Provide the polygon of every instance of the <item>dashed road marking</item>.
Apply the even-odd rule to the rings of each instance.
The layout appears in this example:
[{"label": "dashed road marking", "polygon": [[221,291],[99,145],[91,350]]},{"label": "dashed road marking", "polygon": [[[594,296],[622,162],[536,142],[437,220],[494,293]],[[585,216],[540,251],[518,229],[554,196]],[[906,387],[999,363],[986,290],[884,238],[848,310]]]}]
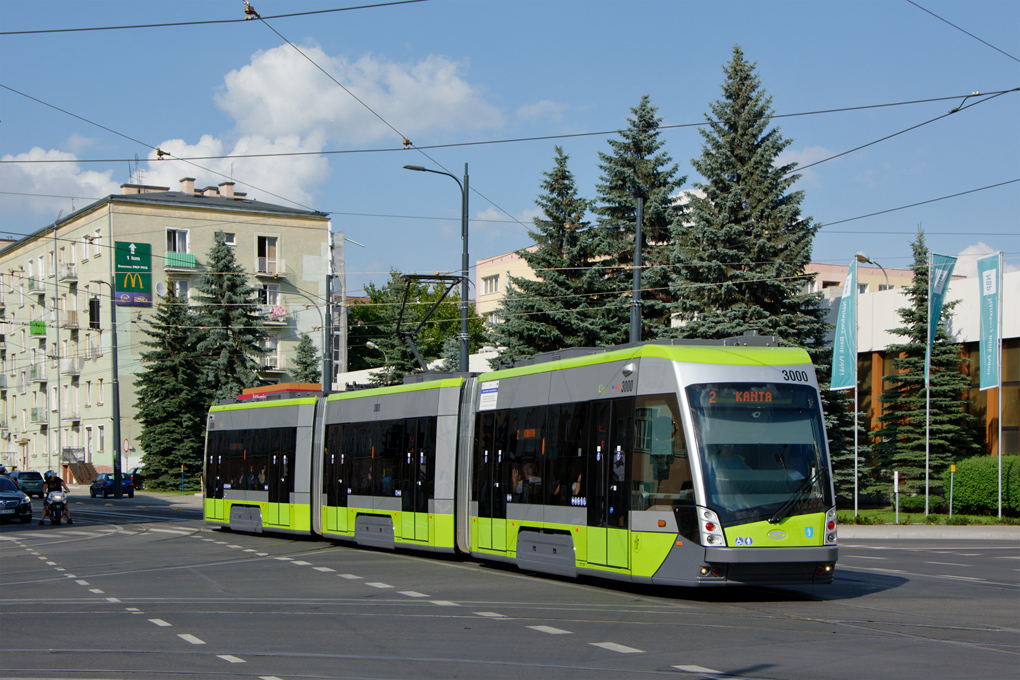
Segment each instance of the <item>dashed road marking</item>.
[{"label": "dashed road marking", "polygon": [[82,580],[78,579],[80,580],[76,580],[76,583],[79,585],[85,586],[90,585],[88,581]]},{"label": "dashed road marking", "polygon": [[310,563],[306,561],[293,561],[292,563],[299,566],[308,566],[312,563]]},{"label": "dashed road marking", "polygon": [[178,637],[194,645],[202,645],[206,644],[204,641],[190,634],[178,634]]},{"label": "dashed road marking", "polygon": [[157,619],[149,619],[150,622],[160,627],[169,627],[172,625],[167,622],[161,619],[155,618]]},{"label": "dashed road marking", "polygon": [[364,585],[372,587],[382,589],[386,589],[394,587],[386,583],[378,582],[369,582]]},{"label": "dashed road marking", "polygon": [[932,561],[927,561],[926,564],[939,565],[948,566],[952,566],[969,567],[973,565],[971,565],[956,563],[952,563]]},{"label": "dashed road marking", "polygon": [[91,592],[95,594],[105,594],[105,591],[104,591],[100,589],[90,589],[90,593]]},{"label": "dashed road marking", "polygon": [[233,549],[240,549],[243,547],[239,545],[227,545],[226,547]]},{"label": "dashed road marking", "polygon": [[415,598],[423,598],[428,597],[428,595],[415,591],[399,591],[399,594],[410,597]]},{"label": "dashed road marking", "polygon": [[112,603],[118,603],[122,602],[118,599],[113,597],[107,597],[106,600]]},{"label": "dashed road marking", "polygon": [[689,673],[710,674],[720,674],[721,672],[716,670],[710,669],[696,665],[674,665],[673,668]]},{"label": "dashed road marking", "polygon": [[478,616],[490,618],[505,618],[505,615],[499,613],[491,612],[473,612]]},{"label": "dashed road marking", "polygon": [[549,626],[539,625],[537,626],[527,626],[531,629],[536,631],[554,635],[572,634],[573,632]]},{"label": "dashed road marking", "polygon": [[179,535],[187,535],[193,533],[192,531],[180,530],[167,529],[159,528],[150,528],[148,531],[158,533],[163,533]]},{"label": "dashed road marking", "polygon": [[431,600],[431,603],[440,606],[458,607],[460,605],[451,601],[443,600]]},{"label": "dashed road marking", "polygon": [[608,650],[626,654],[643,653],[645,652],[642,650],[611,642],[602,642],[598,643],[588,643],[594,646]]},{"label": "dashed road marking", "polygon": [[321,572],[334,572],[335,570],[331,568],[327,567],[314,567],[314,570]]},{"label": "dashed road marking", "polygon": [[340,574],[339,576],[342,578],[350,580],[358,580],[362,579],[362,577],[352,574]]},{"label": "dashed road marking", "polygon": [[293,558],[289,557],[281,556],[279,556],[274,558],[274,559],[282,561],[293,561]]},{"label": "dashed road marking", "polygon": [[245,660],[244,660],[232,655],[217,655],[217,657],[226,661],[233,664],[240,663],[245,663]]}]

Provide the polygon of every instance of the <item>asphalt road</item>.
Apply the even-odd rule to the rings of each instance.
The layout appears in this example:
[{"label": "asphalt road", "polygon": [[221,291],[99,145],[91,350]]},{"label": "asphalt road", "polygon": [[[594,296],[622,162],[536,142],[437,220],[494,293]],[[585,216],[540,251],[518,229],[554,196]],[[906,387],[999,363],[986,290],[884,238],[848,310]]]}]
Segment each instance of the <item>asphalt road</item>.
[{"label": "asphalt road", "polygon": [[663,589],[533,576],[468,560],[375,551],[280,536],[258,536],[208,530],[200,521],[200,498],[140,493],[133,499],[89,499],[86,492],[72,495],[73,526],[4,525],[0,530],[0,675],[5,678],[169,679],[174,678],[647,678],[953,678],[1016,679],[1020,660],[1020,542],[1014,533],[1004,540],[860,537],[849,530],[841,545],[836,579],[832,586],[711,590]]}]

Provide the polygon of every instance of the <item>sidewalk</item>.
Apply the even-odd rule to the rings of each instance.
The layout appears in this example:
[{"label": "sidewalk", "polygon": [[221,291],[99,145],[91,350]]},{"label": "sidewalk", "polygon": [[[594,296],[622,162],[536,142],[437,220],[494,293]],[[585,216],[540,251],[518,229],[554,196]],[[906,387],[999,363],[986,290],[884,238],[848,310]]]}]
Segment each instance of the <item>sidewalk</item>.
[{"label": "sidewalk", "polygon": [[841,524],[837,526],[839,539],[916,539],[939,540],[994,540],[1015,541],[1020,548],[1020,525],[968,525],[964,526],[948,525],[847,525]]}]

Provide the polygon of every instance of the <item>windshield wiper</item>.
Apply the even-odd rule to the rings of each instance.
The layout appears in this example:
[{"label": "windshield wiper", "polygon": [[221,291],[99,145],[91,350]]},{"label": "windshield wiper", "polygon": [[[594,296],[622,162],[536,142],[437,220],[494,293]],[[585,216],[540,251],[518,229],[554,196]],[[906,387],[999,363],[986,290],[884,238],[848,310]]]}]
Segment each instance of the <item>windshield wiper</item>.
[{"label": "windshield wiper", "polygon": [[811,488],[818,477],[818,469],[810,477],[805,479],[794,493],[767,521],[772,524],[777,524],[789,515],[795,504],[800,501],[803,497]]}]

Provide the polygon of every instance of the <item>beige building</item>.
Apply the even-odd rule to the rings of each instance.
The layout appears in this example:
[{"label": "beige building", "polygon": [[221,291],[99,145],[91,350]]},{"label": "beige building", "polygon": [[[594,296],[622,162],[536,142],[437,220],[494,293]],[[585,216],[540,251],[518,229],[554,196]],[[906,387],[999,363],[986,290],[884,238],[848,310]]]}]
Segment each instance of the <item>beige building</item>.
[{"label": "beige building", "polygon": [[[237,263],[251,274],[250,284],[259,290],[259,310],[270,337],[261,377],[268,382],[289,382],[288,364],[304,331],[322,348],[322,311],[330,262],[330,223],[327,214],[258,202],[235,190],[232,182],[197,190],[192,178],[184,178],[176,192],[164,187],[122,184],[123,194],[107,196],[17,241],[0,247],[0,462],[23,469],[54,470],[63,465],[65,473],[82,476],[71,455],[91,471],[111,471],[116,447],[121,449],[123,471],[141,463],[134,380],[141,367],[142,342],[151,340],[138,326],[153,313],[159,296],[171,285],[180,296],[191,299],[206,268],[203,262],[220,231],[234,248]],[[117,291],[117,331],[121,442],[114,441],[110,318],[111,282]],[[90,328],[90,308],[99,300],[98,329]]]}]

